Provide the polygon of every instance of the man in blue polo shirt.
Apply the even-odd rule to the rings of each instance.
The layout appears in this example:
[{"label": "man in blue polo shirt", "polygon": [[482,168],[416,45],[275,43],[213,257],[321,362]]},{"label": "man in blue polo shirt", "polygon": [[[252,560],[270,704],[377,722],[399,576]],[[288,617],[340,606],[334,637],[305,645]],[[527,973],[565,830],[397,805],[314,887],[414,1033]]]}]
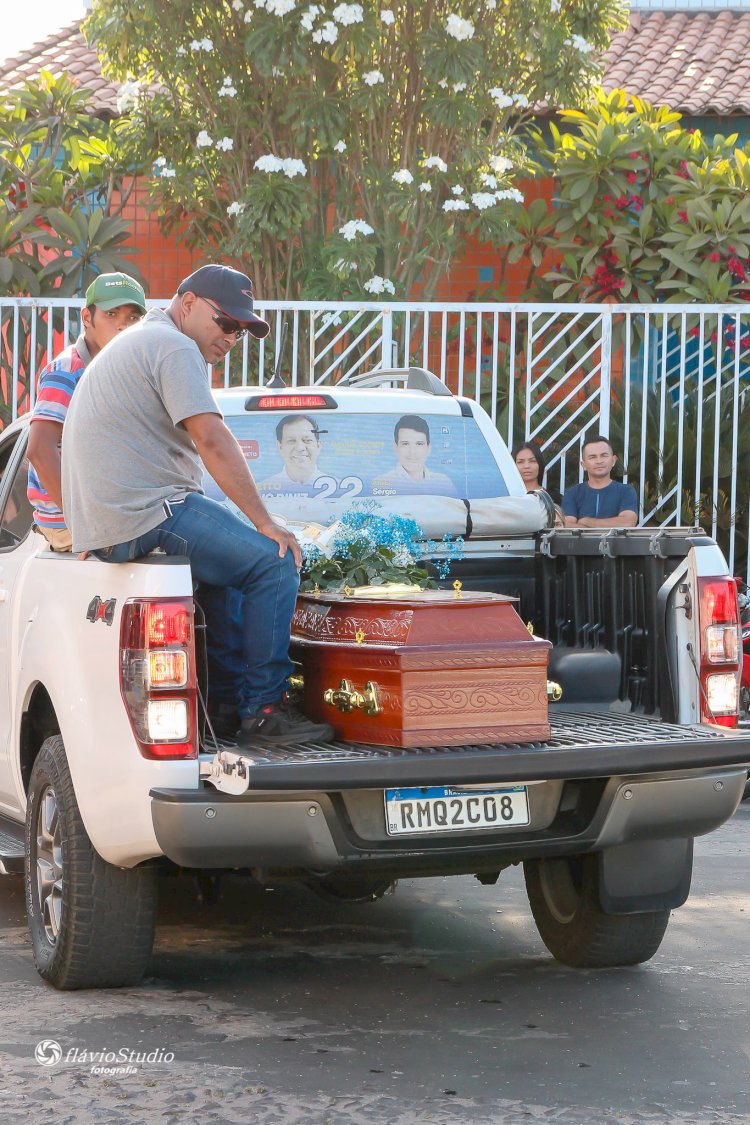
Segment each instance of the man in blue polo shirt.
[{"label": "man in blue polo shirt", "polygon": [[562,501],[566,527],[610,528],[636,526],[638,519],[638,498],[632,485],[612,480],[611,474],[617,460],[611,444],[607,438],[598,434],[586,438],[582,448],[581,463],[587,474],[588,480],[566,489]]}]

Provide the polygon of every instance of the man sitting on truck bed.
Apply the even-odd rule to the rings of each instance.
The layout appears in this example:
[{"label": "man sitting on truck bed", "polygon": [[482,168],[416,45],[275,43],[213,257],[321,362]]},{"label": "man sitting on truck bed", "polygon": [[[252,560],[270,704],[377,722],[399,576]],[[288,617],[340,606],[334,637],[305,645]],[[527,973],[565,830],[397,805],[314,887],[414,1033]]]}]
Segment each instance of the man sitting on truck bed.
[{"label": "man sitting on truck bed", "polygon": [[28,498],[34,509],[34,524],[48,541],[53,551],[69,552],[72,541],[61,507],[61,462],[60,447],[62,430],[70,400],[86,367],[109,341],[126,328],[138,322],[146,312],[144,290],[132,277],[122,272],[99,275],[86,290],[85,304],[81,314],[82,330],[76,341],[61,352],[42,370],[39,379],[35,406],[32,414],[28,450],[29,461]]},{"label": "man sitting on truck bed", "polygon": [[[249,331],[257,339],[267,336],[270,326],[253,312],[252,282],[244,274],[219,264],[202,267],[182,282],[166,311],[151,309],[141,323],[109,346],[89,367],[79,385],[64,426],[62,463],[64,508],[72,530],[74,550],[116,563],[143,557],[155,549],[189,558],[193,578],[209,587],[225,588],[225,598],[214,598],[213,635],[228,637],[236,630],[230,589],[242,594],[242,652],[234,652],[233,685],[241,723],[238,734],[241,744],[262,737],[279,743],[330,740],[332,727],[313,723],[290,706],[284,691],[292,666],[287,653],[302,555],[295,536],[278,525],[264,506],[237,441],[223,421],[208,382],[206,364],[220,364],[231,347]],[[233,501],[254,527],[203,493],[201,460],[219,488]]]},{"label": "man sitting on truck bed", "polygon": [[618,459],[608,438],[596,434],[585,439],[582,449],[581,463],[588,476],[588,480],[566,489],[562,501],[566,527],[598,528],[635,527],[638,521],[638,498],[633,486],[612,479],[611,474]]}]

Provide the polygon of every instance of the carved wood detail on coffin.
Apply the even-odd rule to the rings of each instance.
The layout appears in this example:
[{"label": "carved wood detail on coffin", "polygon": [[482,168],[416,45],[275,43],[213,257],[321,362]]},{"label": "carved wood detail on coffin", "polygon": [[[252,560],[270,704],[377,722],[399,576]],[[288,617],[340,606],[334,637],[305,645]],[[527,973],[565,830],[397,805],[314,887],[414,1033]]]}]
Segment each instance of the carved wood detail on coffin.
[{"label": "carved wood detail on coffin", "polygon": [[[398,655],[399,666],[405,670],[413,669],[449,669],[480,668],[487,670],[490,665],[498,668],[519,667],[519,655],[518,648],[509,646],[510,652],[504,653],[496,648],[468,654],[465,650],[446,650],[428,653],[423,650],[408,650]],[[548,661],[548,652],[543,648],[537,656],[524,652],[523,657],[524,665],[528,667],[541,667],[546,669]]]},{"label": "carved wood detail on coffin", "polygon": [[453,685],[427,687],[421,684],[413,693],[406,694],[403,703],[404,714],[413,717],[467,714],[527,713],[531,711],[546,711],[546,684],[544,692],[536,685],[529,684],[527,680],[506,681],[501,683],[494,679],[461,686]]},{"label": "carved wood detail on coffin", "polygon": [[309,606],[302,604],[295,611],[292,623],[292,631],[316,639],[349,640],[356,643],[357,633],[364,633],[364,644],[390,644],[406,642],[413,617],[413,610],[393,611],[388,618],[360,616],[344,616],[332,615],[327,612],[328,607]]}]

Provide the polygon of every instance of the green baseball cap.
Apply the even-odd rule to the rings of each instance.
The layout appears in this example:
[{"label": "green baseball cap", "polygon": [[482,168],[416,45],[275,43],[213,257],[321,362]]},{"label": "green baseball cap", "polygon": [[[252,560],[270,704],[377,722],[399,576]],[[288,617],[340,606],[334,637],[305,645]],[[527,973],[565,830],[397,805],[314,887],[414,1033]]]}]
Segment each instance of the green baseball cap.
[{"label": "green baseball cap", "polygon": [[105,311],[114,309],[129,304],[137,305],[145,314],[146,310],[144,289],[133,278],[124,273],[113,273],[101,274],[91,283],[86,292],[85,299],[86,306],[95,306]]}]

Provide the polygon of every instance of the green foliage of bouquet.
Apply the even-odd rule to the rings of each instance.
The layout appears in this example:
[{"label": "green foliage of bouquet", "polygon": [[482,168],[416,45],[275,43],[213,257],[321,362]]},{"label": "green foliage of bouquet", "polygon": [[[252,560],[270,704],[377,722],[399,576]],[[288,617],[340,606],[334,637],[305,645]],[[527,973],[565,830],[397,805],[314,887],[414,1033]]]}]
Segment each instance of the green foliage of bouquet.
[{"label": "green foliage of bouquet", "polygon": [[426,589],[438,587],[437,581],[419,561],[443,552],[442,556],[433,561],[434,572],[441,578],[447,577],[451,563],[462,558],[463,540],[444,537],[442,543],[424,539],[421,529],[414,520],[392,515],[378,515],[375,502],[348,510],[342,518],[335,533],[324,549],[313,544],[303,547],[303,563],[300,589],[304,591],[327,590],[337,591],[362,586],[382,586],[388,583],[403,583]]}]

